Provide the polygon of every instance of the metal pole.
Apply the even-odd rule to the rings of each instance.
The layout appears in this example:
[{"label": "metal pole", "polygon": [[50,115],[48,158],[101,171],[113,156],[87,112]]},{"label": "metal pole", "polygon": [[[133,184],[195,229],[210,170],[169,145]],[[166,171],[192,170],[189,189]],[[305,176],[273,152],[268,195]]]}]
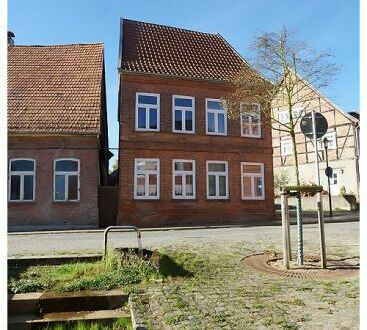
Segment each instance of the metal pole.
[{"label": "metal pole", "polygon": [[[318,220],[320,233],[320,237],[321,259],[323,267],[324,268],[326,268],[326,256],[325,245],[324,226],[322,210],[322,191],[317,194]],[[315,155],[316,173],[317,183],[320,187],[320,173],[319,166],[318,151],[317,138],[316,129],[315,110],[313,110],[312,113],[313,136],[314,144]]]},{"label": "metal pole", "polygon": [[289,215],[288,208],[288,193],[282,190],[281,195],[281,206],[282,222],[282,226],[283,246],[283,259],[284,267],[289,270],[289,258],[290,260],[289,253],[290,249],[289,248],[289,243],[287,231],[287,219]]},{"label": "metal pole", "polygon": [[322,267],[323,268],[325,269],[327,265],[326,264],[326,255],[325,242],[324,227],[323,214],[322,191],[317,193],[317,202],[318,218],[319,222],[320,238],[321,259]]},{"label": "metal pole", "polygon": [[297,263],[299,266],[303,265],[304,258],[303,253],[303,237],[302,218],[302,214],[301,197],[301,193],[297,191],[296,200],[297,216],[298,236],[298,244]]},{"label": "metal pole", "polygon": [[[331,177],[327,176],[328,184],[328,191],[329,207],[329,215],[332,216],[332,204],[331,195],[330,182],[330,178]],[[326,162],[326,167],[328,168],[329,165],[328,160],[328,148],[326,144],[325,146]]]},{"label": "metal pole", "polygon": [[314,144],[315,156],[316,174],[317,184],[320,185],[320,172],[319,168],[318,149],[317,140],[316,127],[315,114],[315,110],[313,110],[312,113],[312,117],[313,135]]}]

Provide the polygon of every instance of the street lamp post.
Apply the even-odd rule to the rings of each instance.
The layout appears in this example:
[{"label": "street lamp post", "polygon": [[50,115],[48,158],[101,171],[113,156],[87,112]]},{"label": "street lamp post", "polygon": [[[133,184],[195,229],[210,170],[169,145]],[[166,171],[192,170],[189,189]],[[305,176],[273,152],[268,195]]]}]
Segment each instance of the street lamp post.
[{"label": "street lamp post", "polygon": [[[331,176],[327,175],[328,185],[328,190],[329,208],[329,215],[332,216],[332,203],[331,198],[330,181],[330,177]],[[326,168],[330,167],[329,166],[328,161],[328,144],[329,140],[325,137],[323,140],[325,150],[326,162]]]}]

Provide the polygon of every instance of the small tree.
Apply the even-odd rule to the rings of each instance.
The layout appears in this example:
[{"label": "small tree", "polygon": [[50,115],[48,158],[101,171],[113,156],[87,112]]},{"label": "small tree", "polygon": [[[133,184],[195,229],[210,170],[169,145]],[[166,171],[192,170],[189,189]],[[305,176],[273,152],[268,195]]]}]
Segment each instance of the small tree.
[{"label": "small tree", "polygon": [[[316,90],[327,87],[337,71],[336,65],[330,62],[331,55],[327,53],[316,53],[306,43],[296,41],[294,35],[285,28],[278,32],[264,33],[256,37],[251,48],[256,54],[252,66],[248,65],[237,75],[233,77],[234,90],[232,94],[226,101],[228,116],[232,119],[238,119],[240,115],[253,112],[252,104],[256,103],[260,105],[261,122],[275,130],[287,133],[291,136],[295,164],[296,184],[300,185],[297,147],[296,142],[295,128],[302,115],[300,112],[295,118],[293,110],[297,108],[307,109],[311,101],[309,89],[310,85]],[[272,108],[273,102],[280,102],[283,109],[288,111],[289,123],[280,122]]]},{"label": "small tree", "polygon": [[109,172],[111,174],[113,172],[117,169],[118,169],[118,159],[115,159],[115,162],[113,163]]}]

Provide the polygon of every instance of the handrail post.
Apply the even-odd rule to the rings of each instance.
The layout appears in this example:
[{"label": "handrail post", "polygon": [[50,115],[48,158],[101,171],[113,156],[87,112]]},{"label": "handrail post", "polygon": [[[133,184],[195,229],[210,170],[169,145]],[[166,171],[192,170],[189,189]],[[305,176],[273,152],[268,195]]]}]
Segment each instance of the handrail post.
[{"label": "handrail post", "polygon": [[104,241],[103,245],[104,257],[107,253],[108,233],[112,230],[118,230],[123,229],[121,230],[128,229],[133,229],[137,234],[138,247],[139,255],[143,255],[143,250],[141,240],[141,232],[139,228],[135,226],[108,226],[104,231]]}]

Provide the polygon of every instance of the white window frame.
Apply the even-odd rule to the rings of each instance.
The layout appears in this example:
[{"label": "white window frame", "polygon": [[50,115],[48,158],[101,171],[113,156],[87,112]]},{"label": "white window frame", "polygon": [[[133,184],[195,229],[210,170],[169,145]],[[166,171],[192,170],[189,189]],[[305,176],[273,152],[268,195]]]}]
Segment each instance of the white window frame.
[{"label": "white window frame", "polygon": [[[80,202],[80,171],[81,173],[80,166],[80,159],[74,158],[56,158],[58,159],[54,159],[53,170],[54,174],[53,175],[53,201],[57,203],[73,202]],[[68,176],[75,176],[73,175],[77,175],[78,179],[77,194],[77,199],[71,200],[68,199],[68,192],[69,194],[68,187]],[[63,175],[66,177],[65,180],[65,198],[64,200],[56,199],[56,175]],[[77,161],[78,165],[78,171],[56,171],[56,163],[59,161]]]},{"label": "white window frame", "polygon": [[[172,95],[172,131],[176,133],[187,134],[195,134],[195,97],[190,96],[178,95]],[[176,130],[175,127],[175,110],[179,110],[182,111],[182,130]],[[192,100],[192,107],[176,106],[175,105],[175,98],[188,99]],[[192,113],[192,130],[186,130],[186,112],[188,112],[191,111]]]},{"label": "white window frame", "polygon": [[[224,107],[222,110],[214,110],[208,109],[208,103],[209,101],[213,101],[222,103],[222,99],[207,98],[205,99],[206,115],[206,134],[209,135],[214,135],[227,136],[227,111]],[[220,113],[224,114],[224,126],[225,132],[223,133],[219,133],[218,130],[218,114]],[[209,113],[213,113],[214,115],[214,127],[215,131],[213,132],[209,132],[208,129],[208,117]]]},{"label": "white window frame", "polygon": [[[229,174],[228,166],[228,162],[226,161],[221,161],[210,160],[206,161],[206,171],[207,191],[207,199],[215,199],[213,200],[220,199],[229,199],[229,179],[228,172]],[[226,196],[219,196],[219,181],[218,176],[223,176],[224,173],[226,177]],[[216,195],[214,196],[209,196],[209,175],[215,175],[216,177]],[[225,164],[225,172],[215,172],[213,171],[209,172],[209,164]]]},{"label": "white window frame", "polygon": [[[291,138],[283,137],[280,140],[280,152],[281,156],[288,156],[293,155],[293,144]],[[290,142],[290,152],[288,153],[284,153],[283,146],[283,145],[285,141]]]},{"label": "white window frame", "polygon": [[[160,94],[153,93],[137,92],[136,92],[135,113],[135,130],[138,131],[153,131],[155,132],[160,131]],[[157,110],[157,129],[153,129],[149,128],[150,112],[149,108],[156,108]],[[138,125],[138,108],[145,108],[146,112],[145,123],[146,121],[146,128],[139,128]],[[157,105],[148,104],[140,103],[138,101],[138,97],[140,96],[152,96],[157,97]]]},{"label": "white window frame", "polygon": [[[134,199],[137,200],[156,200],[160,199],[160,159],[156,158],[135,158],[134,163]],[[157,178],[157,196],[149,196],[149,174],[156,174]],[[153,161],[157,162],[157,170],[137,170],[137,163],[141,161],[147,162],[149,161]],[[138,174],[144,174],[145,178],[145,195],[143,196],[138,196],[137,193],[137,178]]]},{"label": "white window frame", "polygon": [[[172,198],[175,199],[196,199],[196,167],[195,160],[173,159],[172,162]],[[186,195],[186,175],[192,175],[193,179],[193,195]],[[176,196],[175,193],[175,177],[177,176],[181,176],[182,178],[182,196]],[[176,162],[180,162],[191,163],[192,165],[192,171],[183,170],[181,171],[179,170],[175,170],[175,164]]]},{"label": "white window frame", "polygon": [[[27,158],[12,158],[10,159],[9,160],[9,167],[8,188],[8,201],[13,203],[13,202],[17,203],[22,202],[33,202],[35,201],[36,177],[36,161],[35,159]],[[32,161],[34,165],[34,171],[12,171],[11,168],[11,164],[13,161],[17,161],[20,160]],[[24,200],[24,175],[33,175],[33,199],[31,200]],[[16,200],[11,200],[11,176],[13,175],[20,175],[20,199]]]},{"label": "white window frame", "polygon": [[[261,138],[262,136],[261,116],[260,109],[260,104],[258,103],[253,103],[252,105],[257,107],[257,111],[250,111],[252,112],[242,114],[242,103],[241,106],[240,125],[241,125],[240,130],[241,128],[241,137]],[[244,134],[243,131],[243,116],[246,115],[251,116],[249,117],[249,121],[250,127],[249,128],[250,134]],[[259,130],[258,134],[252,134],[252,125],[251,127],[252,121],[252,117],[255,117],[253,116],[258,116],[259,123],[258,126]]]},{"label": "white window frame", "polygon": [[[331,132],[327,132],[320,140],[321,150],[325,150],[325,147],[323,141],[326,137],[329,141],[328,146],[328,150],[335,150],[337,147],[337,143],[336,139],[337,139],[335,130]],[[330,144],[332,145],[330,148]]]},{"label": "white window frame", "polygon": [[[241,196],[242,200],[265,200],[265,189],[264,170],[264,163],[245,162],[241,162]],[[251,197],[244,197],[244,185],[243,178],[246,177],[250,177],[251,179],[251,190],[253,194]],[[261,178],[263,187],[262,188],[262,196],[254,196],[255,189],[254,180],[255,177]],[[246,165],[252,165],[261,166],[261,173],[247,173],[243,171],[243,167]]]},{"label": "white window frame", "polygon": [[[289,110],[283,110],[278,112],[278,121],[283,124],[287,124],[290,123]],[[297,119],[295,118],[296,116],[298,120],[298,118],[300,115],[301,117],[304,112],[304,109],[300,108],[297,108],[292,110],[293,119],[294,121]],[[281,117],[286,117],[285,119]]]}]

